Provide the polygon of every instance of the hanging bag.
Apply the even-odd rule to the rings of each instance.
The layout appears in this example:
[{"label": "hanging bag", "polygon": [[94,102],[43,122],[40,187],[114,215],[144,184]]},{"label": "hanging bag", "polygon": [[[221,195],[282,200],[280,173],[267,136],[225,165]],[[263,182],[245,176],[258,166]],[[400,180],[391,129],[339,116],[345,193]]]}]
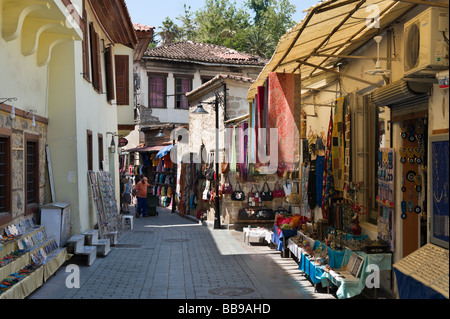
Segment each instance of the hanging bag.
[{"label": "hanging bag", "polygon": [[276,181],[274,187],[273,194],[273,198],[279,198],[284,197],[286,196],[283,188],[279,185],[278,181]]},{"label": "hanging bag", "polygon": [[[248,194],[248,206],[252,207],[256,207],[261,206],[261,198],[260,193],[258,189],[255,185],[252,185],[252,188],[250,192]],[[256,188],[256,192],[253,190],[254,186]]]},{"label": "hanging bag", "polygon": [[[273,199],[273,192],[271,191],[269,186],[267,182],[264,182],[264,185],[261,192],[261,200],[264,201],[272,201]],[[267,187],[267,191],[266,189]]]},{"label": "hanging bag", "polygon": [[231,199],[235,201],[244,201],[245,199],[245,195],[241,188],[241,187],[238,181],[236,181],[236,190],[232,192]]},{"label": "hanging bag", "polygon": [[229,176],[228,174],[225,178],[225,181],[223,185],[222,184],[221,192],[223,195],[226,194],[232,194],[233,192],[233,188],[230,181]]},{"label": "hanging bag", "polygon": [[297,193],[289,193],[291,194],[287,196],[286,199],[287,202],[292,205],[297,205],[301,203],[301,195],[299,193],[299,186],[297,181]]},{"label": "hanging bag", "polygon": [[202,194],[202,199],[203,201],[207,201],[209,198],[210,185],[210,181],[207,180],[206,183],[205,187]]}]

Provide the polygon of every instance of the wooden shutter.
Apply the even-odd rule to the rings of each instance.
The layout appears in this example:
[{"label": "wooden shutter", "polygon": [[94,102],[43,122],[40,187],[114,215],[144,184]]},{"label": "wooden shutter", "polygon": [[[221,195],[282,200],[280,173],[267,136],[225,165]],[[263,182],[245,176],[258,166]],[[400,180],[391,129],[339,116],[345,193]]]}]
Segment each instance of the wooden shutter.
[{"label": "wooden shutter", "polygon": [[92,22],[91,21],[89,29],[90,33],[90,41],[91,61],[91,66],[92,82],[95,88],[98,79],[96,70],[97,66],[96,42],[96,35],[94,26]]},{"label": "wooden shutter", "polygon": [[90,81],[89,60],[89,40],[88,42],[89,35],[87,21],[87,14],[85,9],[83,9],[83,19],[82,23],[83,33],[82,50],[83,66],[83,77],[88,81]]},{"label": "wooden shutter", "polygon": [[99,36],[95,31],[93,23],[91,21],[90,26],[90,31],[91,57],[92,65],[91,63],[92,81],[93,85],[95,90],[97,90],[100,94],[102,91],[102,82],[101,69],[100,46],[100,40]]},{"label": "wooden shutter", "polygon": [[113,66],[113,60],[112,49],[108,48],[105,53],[105,69],[106,85],[106,89],[107,101],[111,101],[115,99],[114,79]]},{"label": "wooden shutter", "polygon": [[116,96],[117,105],[129,105],[129,55],[116,55],[115,58],[116,80]]},{"label": "wooden shutter", "polygon": [[97,86],[96,88],[98,92],[102,93],[103,91],[103,87],[101,67],[101,57],[100,52],[101,54],[100,43],[100,38],[98,34],[96,32],[96,44],[97,62],[96,69],[98,80]]}]

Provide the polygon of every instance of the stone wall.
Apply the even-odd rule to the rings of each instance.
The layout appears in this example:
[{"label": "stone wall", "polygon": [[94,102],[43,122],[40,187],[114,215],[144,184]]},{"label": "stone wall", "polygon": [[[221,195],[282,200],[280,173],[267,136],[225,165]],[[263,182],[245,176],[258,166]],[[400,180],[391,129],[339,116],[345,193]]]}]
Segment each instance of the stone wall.
[{"label": "stone wall", "polygon": [[18,111],[16,109],[16,117],[11,120],[11,113],[0,111],[0,128],[10,129],[12,132],[11,136],[12,178],[12,202],[11,200],[12,211],[11,220],[4,223],[5,219],[3,217],[0,227],[0,229],[10,224],[15,223],[25,218],[26,209],[25,186],[25,147],[26,139],[25,137],[27,133],[35,135],[39,135],[39,206],[43,205],[45,202],[49,201],[46,189],[47,164],[46,157],[45,147],[47,143],[47,124],[36,121],[36,125],[32,127],[32,122],[29,118],[25,118],[17,115]]}]

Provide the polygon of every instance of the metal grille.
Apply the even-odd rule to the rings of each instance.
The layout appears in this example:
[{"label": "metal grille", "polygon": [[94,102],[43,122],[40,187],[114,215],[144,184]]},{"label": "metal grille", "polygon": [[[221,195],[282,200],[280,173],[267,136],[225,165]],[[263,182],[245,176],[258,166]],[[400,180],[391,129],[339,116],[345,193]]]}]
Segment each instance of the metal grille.
[{"label": "metal grille", "polygon": [[5,212],[7,208],[6,205],[6,178],[7,156],[6,152],[7,142],[6,138],[1,138],[0,136],[0,213]]},{"label": "metal grille", "polygon": [[27,156],[26,161],[27,159],[26,168],[27,168],[26,173],[27,196],[27,204],[36,203],[36,181],[35,177],[36,165],[36,147],[37,143],[33,142],[27,142]]}]

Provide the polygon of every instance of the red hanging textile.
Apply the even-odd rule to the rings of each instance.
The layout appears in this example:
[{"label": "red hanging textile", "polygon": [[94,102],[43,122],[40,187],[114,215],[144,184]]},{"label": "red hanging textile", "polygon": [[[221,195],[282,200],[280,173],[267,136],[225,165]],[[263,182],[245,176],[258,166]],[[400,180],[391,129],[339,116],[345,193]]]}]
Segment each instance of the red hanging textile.
[{"label": "red hanging textile", "polygon": [[294,168],[294,163],[299,162],[300,158],[300,137],[301,103],[300,75],[296,74],[274,73],[269,73],[268,111],[269,115],[268,123],[270,128],[278,128],[278,168],[282,170],[292,171]]}]

